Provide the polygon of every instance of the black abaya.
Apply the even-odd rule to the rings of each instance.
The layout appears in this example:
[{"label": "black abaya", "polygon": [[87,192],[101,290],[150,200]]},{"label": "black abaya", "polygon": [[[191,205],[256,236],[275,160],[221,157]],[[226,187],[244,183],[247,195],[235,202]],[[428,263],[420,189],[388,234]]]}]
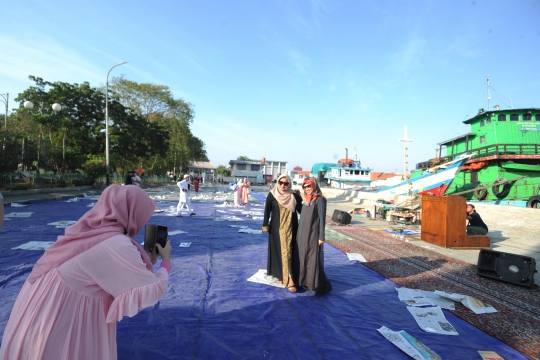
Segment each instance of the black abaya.
[{"label": "black abaya", "polygon": [[325,240],[326,201],[322,196],[319,196],[311,206],[302,205],[302,208],[297,239],[299,258],[299,276],[298,285],[307,288],[312,291],[318,296],[328,293],[333,289],[324,271],[324,245],[318,245],[318,240]]}]

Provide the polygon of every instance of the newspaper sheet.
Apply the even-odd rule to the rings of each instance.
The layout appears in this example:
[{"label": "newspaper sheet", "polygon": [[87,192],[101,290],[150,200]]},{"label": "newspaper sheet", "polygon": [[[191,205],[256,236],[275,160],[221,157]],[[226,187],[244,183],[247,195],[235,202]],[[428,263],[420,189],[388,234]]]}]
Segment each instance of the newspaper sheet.
[{"label": "newspaper sheet", "polygon": [[263,284],[269,285],[282,288],[285,287],[284,285],[279,283],[278,279],[277,279],[272,276],[268,276],[267,274],[267,270],[261,268],[258,272],[251,277],[246,280],[248,281]]},{"label": "newspaper sheet", "polygon": [[346,253],[350,261],[354,261],[367,262],[367,260],[361,254],[357,253]]},{"label": "newspaper sheet", "polygon": [[179,247],[189,247],[191,246],[191,242],[182,242],[184,243],[180,243]]},{"label": "newspaper sheet", "polygon": [[409,306],[438,306],[442,308],[451,310],[455,310],[455,305],[453,301],[438,296],[433,292],[407,288],[396,288],[398,294],[398,298],[403,302]]},{"label": "newspaper sheet", "polygon": [[53,242],[32,241],[29,242],[21,245],[11,249],[35,250],[45,250],[49,247],[55,243]]},{"label": "newspaper sheet", "polygon": [[417,323],[421,329],[427,332],[440,334],[447,335],[459,335],[453,326],[447,321],[441,308],[439,307],[420,308],[414,307],[407,307],[408,311],[412,314]]},{"label": "newspaper sheet", "polygon": [[430,349],[425,345],[409,334],[405,331],[393,331],[383,325],[378,331],[388,340],[412,358],[418,360],[443,360],[440,356]]},{"label": "newspaper sheet", "polygon": [[457,302],[461,302],[463,305],[471,310],[476,314],[494,313],[498,311],[490,305],[483,303],[482,301],[470,296],[453,293],[448,293],[441,291],[435,291],[435,294],[443,298],[447,298]]}]

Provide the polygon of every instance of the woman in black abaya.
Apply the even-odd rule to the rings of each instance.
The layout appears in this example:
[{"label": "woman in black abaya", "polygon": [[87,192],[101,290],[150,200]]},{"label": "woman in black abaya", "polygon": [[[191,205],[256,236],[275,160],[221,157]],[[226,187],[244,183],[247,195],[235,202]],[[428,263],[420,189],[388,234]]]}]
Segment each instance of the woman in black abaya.
[{"label": "woman in black abaya", "polygon": [[263,225],[263,231],[269,232],[268,250],[267,274],[276,278],[282,283],[286,285],[290,292],[296,292],[296,283],[298,276],[298,261],[296,241],[296,235],[298,228],[298,213],[302,207],[302,199],[300,195],[291,189],[292,183],[291,178],[285,174],[278,177],[276,185],[267,196],[265,207]]},{"label": "woman in black abaya", "polygon": [[326,209],[326,198],[323,196],[315,178],[306,178],[302,184],[304,195],[297,238],[299,261],[298,286],[306,287],[318,296],[328,293],[333,289],[324,271],[324,252]]}]

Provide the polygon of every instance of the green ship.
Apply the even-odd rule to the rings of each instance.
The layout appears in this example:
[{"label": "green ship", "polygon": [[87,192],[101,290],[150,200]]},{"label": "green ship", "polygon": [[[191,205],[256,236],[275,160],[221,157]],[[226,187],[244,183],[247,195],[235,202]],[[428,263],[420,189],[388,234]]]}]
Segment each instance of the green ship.
[{"label": "green ship", "polygon": [[439,143],[439,152],[442,156],[417,164],[417,169],[423,170],[454,159],[462,154],[470,153],[475,154],[462,168],[446,191],[445,195],[455,194],[463,196],[470,200],[475,200],[500,204],[506,204],[513,203],[513,205],[540,208],[540,108],[525,108],[501,110],[497,105],[494,110],[490,110],[488,102],[488,110],[480,109],[475,116],[463,122],[470,125],[470,132],[455,138]]}]

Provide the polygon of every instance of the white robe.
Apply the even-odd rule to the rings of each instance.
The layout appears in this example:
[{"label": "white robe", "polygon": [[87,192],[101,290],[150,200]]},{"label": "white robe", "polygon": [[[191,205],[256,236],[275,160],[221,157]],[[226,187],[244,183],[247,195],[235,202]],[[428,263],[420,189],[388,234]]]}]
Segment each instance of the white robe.
[{"label": "white robe", "polygon": [[[194,212],[192,206],[188,193],[188,183],[186,180],[182,180],[177,183],[177,185],[180,189],[180,193],[179,202],[177,208],[177,215],[179,215],[183,208],[187,206],[187,210],[190,214]],[[187,191],[183,191],[183,189],[185,190]]]}]

